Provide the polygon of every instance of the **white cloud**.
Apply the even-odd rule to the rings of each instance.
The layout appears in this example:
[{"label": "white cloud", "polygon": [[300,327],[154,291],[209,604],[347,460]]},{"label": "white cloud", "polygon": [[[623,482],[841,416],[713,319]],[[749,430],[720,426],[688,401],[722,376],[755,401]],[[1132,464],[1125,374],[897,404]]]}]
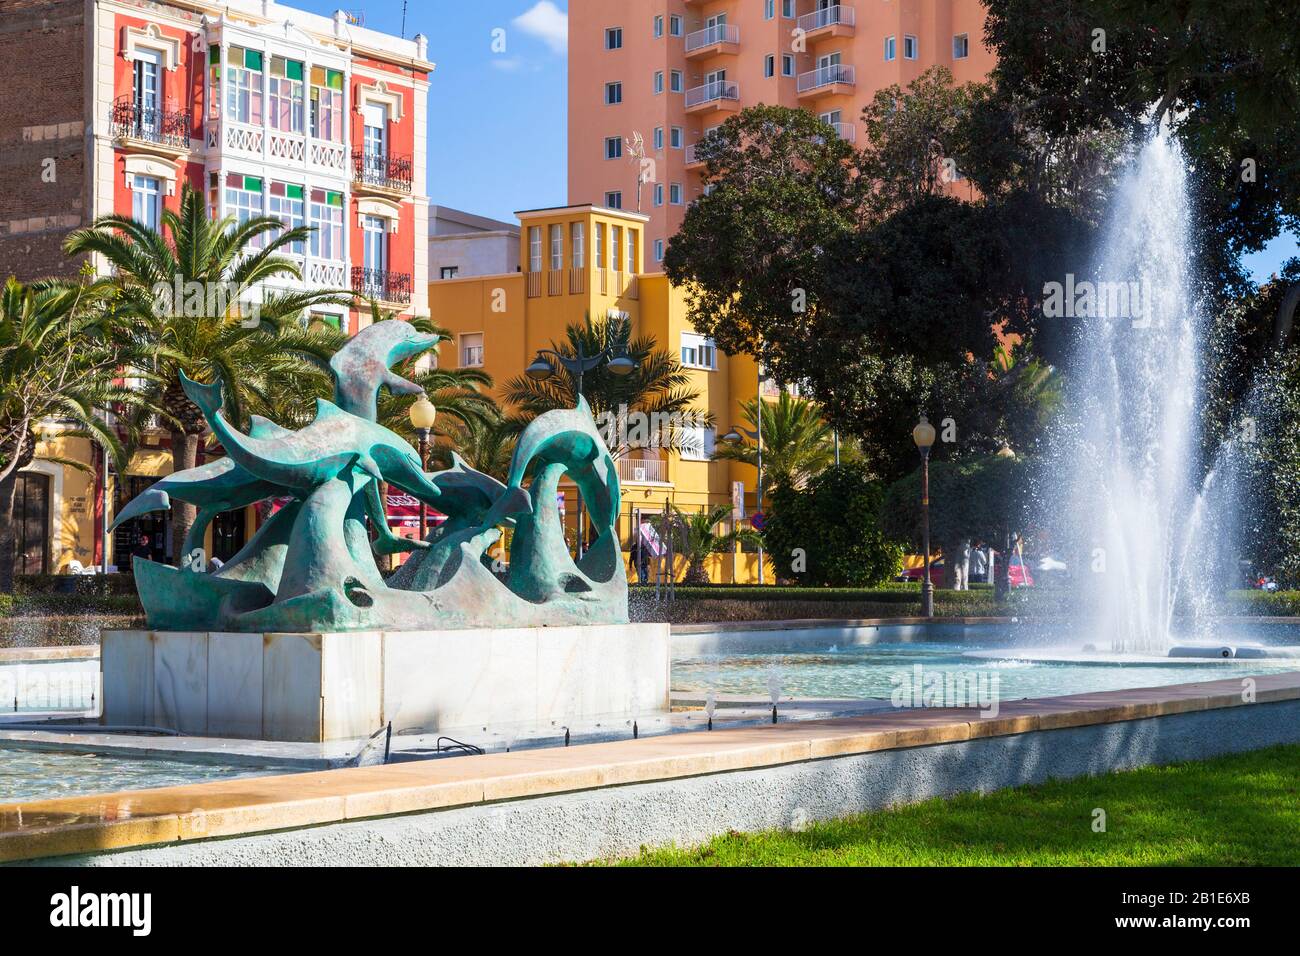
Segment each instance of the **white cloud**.
[{"label": "white cloud", "polygon": [[553,52],[563,55],[567,52],[568,28],[567,12],[561,10],[550,0],[540,0],[527,10],[512,20],[513,24],[521,30],[540,39],[550,47]]}]

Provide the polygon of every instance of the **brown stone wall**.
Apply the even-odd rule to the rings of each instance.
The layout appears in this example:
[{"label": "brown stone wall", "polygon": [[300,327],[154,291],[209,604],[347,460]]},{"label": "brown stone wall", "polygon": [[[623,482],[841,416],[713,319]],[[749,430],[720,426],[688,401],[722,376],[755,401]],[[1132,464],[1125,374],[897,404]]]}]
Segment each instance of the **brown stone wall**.
[{"label": "brown stone wall", "polygon": [[87,95],[86,57],[87,45],[86,0],[0,0],[0,279],[12,274],[24,280],[45,276],[75,274],[80,265],[61,254],[60,246],[69,231],[84,224],[89,196],[85,118]]}]

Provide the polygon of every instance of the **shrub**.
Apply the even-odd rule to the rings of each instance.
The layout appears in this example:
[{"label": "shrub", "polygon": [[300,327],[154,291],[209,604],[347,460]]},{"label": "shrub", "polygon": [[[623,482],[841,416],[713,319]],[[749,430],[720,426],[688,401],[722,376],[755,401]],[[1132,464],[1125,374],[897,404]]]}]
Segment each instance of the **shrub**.
[{"label": "shrub", "polygon": [[826,469],[803,489],[779,488],[774,494],[763,536],[780,580],[820,587],[869,587],[892,579],[901,569],[902,547],[880,531],[880,511],[885,491],[881,483],[871,479],[864,465],[855,461]]}]

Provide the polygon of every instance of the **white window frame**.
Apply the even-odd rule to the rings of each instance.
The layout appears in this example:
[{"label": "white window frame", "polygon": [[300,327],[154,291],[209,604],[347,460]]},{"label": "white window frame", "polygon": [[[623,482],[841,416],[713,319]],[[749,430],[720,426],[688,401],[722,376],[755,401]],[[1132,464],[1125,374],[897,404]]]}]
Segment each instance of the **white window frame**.
[{"label": "white window frame", "polygon": [[622,209],[622,190],[615,190],[613,191],[607,191],[605,195],[605,204],[606,208],[615,209]]},{"label": "white window frame", "polygon": [[[305,187],[303,193],[303,199],[294,199],[288,196],[275,196],[268,186],[266,198],[268,209],[268,214],[278,219],[289,229],[305,226],[306,222],[305,218],[307,201]],[[290,244],[287,248],[290,253],[300,255],[305,254],[305,242],[300,240]]]},{"label": "white window frame", "polygon": [[897,49],[896,37],[893,34],[884,38],[884,61],[891,62],[896,59]]},{"label": "white window frame", "polygon": [[918,38],[914,35],[904,35],[903,41],[903,54],[905,59],[914,60],[918,58],[919,50],[919,43]]},{"label": "white window frame", "polygon": [[683,18],[678,15],[670,15],[669,22],[669,31],[671,36],[680,38],[683,34]]},{"label": "white window frame", "polygon": [[680,335],[680,364],[685,368],[700,370],[717,371],[717,349],[713,339],[694,332],[682,331]]},{"label": "white window frame", "polygon": [[564,262],[564,234],[562,224],[555,223],[550,226],[550,267],[552,271],[557,271],[563,268]]},{"label": "white window frame", "polygon": [[605,94],[604,101],[606,106],[621,105],[622,101],[622,85],[621,81],[610,81],[605,84]]},{"label": "white window frame", "polygon": [[585,224],[580,221],[571,222],[570,235],[570,253],[572,268],[577,269],[584,269],[585,259]]},{"label": "white window frame", "polygon": [[542,226],[530,226],[529,231],[529,272],[541,272],[543,258],[542,235]]},{"label": "white window frame", "polygon": [[340,206],[334,206],[326,202],[317,202],[307,193],[307,201],[310,223],[314,228],[310,241],[310,252],[313,257],[333,261],[343,261],[345,256],[343,244],[343,223],[344,209]]},{"label": "white window frame", "polygon": [[653,135],[653,148],[660,151],[664,149],[664,127],[660,126],[654,128]]},{"label": "white window frame", "polygon": [[682,183],[670,183],[669,190],[669,205],[682,205],[684,202],[684,192]]},{"label": "white window frame", "polygon": [[794,77],[796,72],[795,61],[794,56],[790,54],[782,54],[782,76],[787,77]]},{"label": "white window frame", "polygon": [[656,15],[653,19],[653,35],[655,39],[661,39],[664,35],[664,15]]},{"label": "white window frame", "polygon": [[136,174],[133,179],[132,192],[132,218],[156,231],[161,231],[161,214],[163,206],[163,185],[160,178]]},{"label": "white window frame", "polygon": [[674,126],[670,128],[670,136],[669,140],[670,148],[675,149],[684,149],[684,127]]},{"label": "white window frame", "polygon": [[610,27],[605,29],[605,50],[610,51],[622,49],[623,43],[623,32],[621,27]]},{"label": "white window frame", "polygon": [[623,154],[622,149],[622,139],[617,136],[605,138],[604,159],[611,160],[621,159]]},{"label": "white window frame", "polygon": [[653,84],[653,95],[661,95],[664,91],[664,71],[657,71],[654,73]]},{"label": "white window frame", "polygon": [[[484,368],[485,350],[485,336],[483,332],[473,332],[471,333],[461,333],[458,340],[458,357],[461,368]],[[477,348],[477,355],[472,354]],[[477,361],[470,360],[477,357]]]},{"label": "white window frame", "polygon": [[653,205],[656,207],[660,207],[664,205],[664,184],[660,183],[655,183],[653,189]]},{"label": "white window frame", "polygon": [[966,59],[969,55],[969,35],[965,33],[953,35],[953,59]]},{"label": "white window frame", "polygon": [[670,91],[674,93],[682,93],[684,89],[684,79],[682,71],[674,70],[670,74]]},{"label": "white window frame", "polygon": [[664,258],[665,248],[665,240],[661,239],[656,239],[654,242],[654,258],[656,262],[662,262]]},{"label": "white window frame", "polygon": [[775,76],[776,66],[776,59],[775,54],[767,54],[764,59],[764,74],[765,78],[771,78]]},{"label": "white window frame", "polygon": [[708,462],[712,460],[712,456],[716,447],[716,431],[712,426],[683,426],[682,435],[680,457],[683,461]]}]

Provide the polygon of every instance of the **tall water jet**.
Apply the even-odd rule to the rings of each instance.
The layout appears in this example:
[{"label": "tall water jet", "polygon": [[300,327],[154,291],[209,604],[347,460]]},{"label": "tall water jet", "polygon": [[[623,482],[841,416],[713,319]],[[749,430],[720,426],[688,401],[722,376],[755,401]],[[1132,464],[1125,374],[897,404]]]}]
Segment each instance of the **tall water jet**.
[{"label": "tall water jet", "polygon": [[1200,512],[1195,474],[1198,347],[1203,332],[1190,267],[1190,230],[1186,164],[1177,144],[1161,133],[1146,142],[1120,180],[1089,276],[1066,278],[1064,320],[1075,323],[1075,351],[1068,375],[1070,400],[1060,442],[1056,489],[1068,495],[1065,513],[1077,584],[1088,596],[1093,639],[1121,653],[1161,653],[1168,648],[1192,525]]}]

